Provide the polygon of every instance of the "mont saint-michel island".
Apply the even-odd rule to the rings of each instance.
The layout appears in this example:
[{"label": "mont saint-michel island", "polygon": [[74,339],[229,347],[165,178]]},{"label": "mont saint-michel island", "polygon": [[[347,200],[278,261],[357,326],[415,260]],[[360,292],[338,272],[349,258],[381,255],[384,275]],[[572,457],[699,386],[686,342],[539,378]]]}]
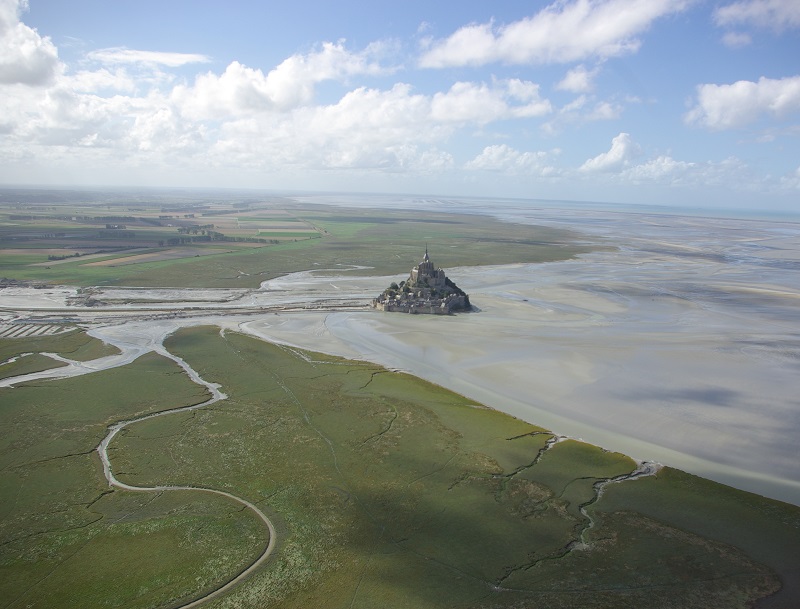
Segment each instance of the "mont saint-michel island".
[{"label": "mont saint-michel island", "polygon": [[436,267],[430,258],[427,247],[422,261],[412,269],[408,279],[398,284],[394,282],[371,303],[374,308],[385,311],[418,314],[448,315],[455,311],[471,311],[469,296],[447,277],[444,270]]}]

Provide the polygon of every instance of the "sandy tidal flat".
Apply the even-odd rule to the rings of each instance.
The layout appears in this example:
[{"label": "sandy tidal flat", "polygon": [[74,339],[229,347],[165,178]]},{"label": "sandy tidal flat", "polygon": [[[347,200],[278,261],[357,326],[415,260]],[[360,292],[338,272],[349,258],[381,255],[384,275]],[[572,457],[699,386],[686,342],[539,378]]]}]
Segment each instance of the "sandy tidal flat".
[{"label": "sandy tidal flat", "polygon": [[[472,212],[585,232],[588,241],[616,247],[565,262],[447,269],[448,275],[469,293],[476,312],[448,317],[411,315],[373,311],[325,312],[301,311],[237,317],[235,308],[354,299],[366,302],[398,277],[349,277],[346,269],[297,273],[263,283],[261,290],[236,292],[107,289],[106,298],[128,310],[143,306],[123,301],[160,300],[164,308],[194,307],[231,310],[202,318],[96,328],[93,333],[125,348],[125,340],[146,335],[152,344],[181,325],[213,323],[304,348],[363,359],[410,372],[533,423],[641,459],[654,460],[751,491],[800,505],[800,450],[796,441],[800,426],[800,223],[604,211],[596,209],[490,205],[473,202]],[[15,288],[0,291],[0,304],[13,308],[62,306],[75,292],[65,288],[31,291]],[[436,263],[436,244],[431,243],[431,257]],[[426,201],[426,208],[436,209],[437,201]]]},{"label": "sandy tidal flat", "polygon": [[583,227],[581,213],[553,210],[526,211],[513,219],[584,229],[619,246],[619,251],[594,253],[568,262],[450,269],[448,274],[468,292],[478,312],[445,318],[376,313],[301,314],[292,320],[269,320],[247,324],[251,331],[298,345],[368,359],[421,376],[536,424],[644,459],[652,459],[758,493],[800,504],[800,450],[797,443],[800,423],[800,225],[748,220],[592,212]]}]

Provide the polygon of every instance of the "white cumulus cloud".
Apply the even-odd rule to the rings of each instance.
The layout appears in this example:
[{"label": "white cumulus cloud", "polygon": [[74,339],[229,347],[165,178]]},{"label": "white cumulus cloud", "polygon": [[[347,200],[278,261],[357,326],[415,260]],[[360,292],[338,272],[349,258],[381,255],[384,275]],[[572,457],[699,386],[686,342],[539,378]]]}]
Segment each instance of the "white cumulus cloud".
[{"label": "white cumulus cloud", "polygon": [[244,165],[255,164],[276,169],[280,167],[322,169],[372,169],[388,172],[402,171],[435,172],[453,165],[451,154],[437,149],[438,143],[447,139],[457,127],[453,124],[442,125],[431,119],[431,97],[414,93],[409,85],[397,84],[389,91],[360,87],[344,95],[337,103],[326,105],[308,105],[283,113],[254,114],[248,118],[227,122],[222,126],[214,151],[218,158]]},{"label": "white cumulus cloud", "polygon": [[[672,188],[719,188],[741,192],[755,192],[769,187],[767,181],[754,174],[748,165],[735,157],[731,157],[718,161],[690,161],[678,160],[667,154],[639,161],[640,152],[636,146],[631,154],[626,153],[627,143],[620,143],[616,137],[615,144],[606,156],[600,155],[612,168],[600,173],[588,173],[582,167],[580,172],[585,178],[591,175],[593,180],[600,180],[614,184],[642,186],[656,186]],[[597,157],[588,162],[601,158]]]},{"label": "white cumulus cloud", "polygon": [[532,16],[507,25],[495,26],[492,22],[464,26],[444,40],[427,42],[419,63],[422,67],[437,68],[450,66],[483,65],[494,62],[517,64],[543,64],[582,61],[592,57],[603,58],[617,56],[637,51],[641,43],[638,36],[645,32],[656,19],[684,10],[689,0],[559,0]]},{"label": "white cumulus cloud", "polygon": [[381,66],[372,56],[380,52],[380,46],[374,45],[361,52],[355,53],[346,49],[343,42],[335,43],[324,43],[320,49],[305,55],[298,54],[292,55],[266,74],[259,69],[251,68],[235,61],[228,65],[224,73],[220,75],[210,72],[197,77],[193,86],[178,86],[173,93],[174,100],[191,116],[197,118],[210,118],[242,114],[255,111],[285,111],[312,101],[315,93],[315,85],[323,81],[343,79],[351,76],[363,74],[377,75],[390,70]]},{"label": "white cumulus cloud", "polygon": [[486,171],[499,172],[511,175],[529,175],[533,174],[543,176],[553,175],[556,171],[549,161],[558,151],[548,153],[543,151],[531,152],[521,152],[505,144],[487,146],[478,156],[464,164],[465,169],[476,171]]},{"label": "white cumulus cloud", "polygon": [[593,70],[588,70],[584,65],[580,65],[568,71],[568,72],[561,81],[556,84],[556,89],[577,93],[586,93],[592,91],[594,87],[593,80],[599,71],[597,68]]},{"label": "white cumulus cloud", "polygon": [[76,91],[80,91],[90,93],[97,93],[105,90],[122,91],[130,93],[134,92],[137,88],[137,80],[128,74],[124,69],[116,68],[113,72],[105,68],[97,70],[82,70],[69,75],[64,78],[65,83]]},{"label": "white cumulus cloud", "polygon": [[501,92],[491,90],[486,84],[479,84],[467,82],[456,82],[449,91],[436,93],[433,98],[431,110],[434,118],[441,121],[466,122],[476,121],[480,123],[487,123],[505,114],[507,106]]},{"label": "white cumulus cloud", "polygon": [[431,102],[431,113],[434,120],[445,122],[471,122],[482,124],[507,118],[519,118],[543,116],[552,110],[549,100],[539,98],[539,86],[532,82],[515,79],[496,83],[491,87],[483,83],[457,82],[446,92],[439,92],[434,95]]},{"label": "white cumulus cloud", "polygon": [[633,166],[623,172],[623,177],[633,182],[657,182],[673,184],[683,183],[687,175],[696,167],[696,163],[676,160],[667,155],[661,155],[644,163]]},{"label": "white cumulus cloud", "polygon": [[50,84],[59,72],[61,68],[56,47],[49,38],[40,36],[38,32],[20,21],[20,13],[27,9],[27,0],[0,0],[0,84],[20,84],[32,86],[38,86]]},{"label": "white cumulus cloud", "polygon": [[743,0],[715,8],[714,20],[717,25],[724,26],[732,26],[749,25],[781,31],[786,29],[800,27],[800,3],[796,0]]},{"label": "white cumulus cloud", "polygon": [[800,75],[781,79],[760,78],[757,82],[743,80],[730,84],[702,84],[697,87],[697,103],[685,116],[685,121],[690,124],[696,124],[714,130],[723,130],[739,127],[754,122],[764,115],[780,119],[792,113],[800,111]]},{"label": "white cumulus cloud", "polygon": [[629,134],[624,132],[613,138],[611,147],[609,151],[587,160],[579,169],[584,172],[618,172],[630,166],[633,160],[642,155],[641,147],[634,142]]}]

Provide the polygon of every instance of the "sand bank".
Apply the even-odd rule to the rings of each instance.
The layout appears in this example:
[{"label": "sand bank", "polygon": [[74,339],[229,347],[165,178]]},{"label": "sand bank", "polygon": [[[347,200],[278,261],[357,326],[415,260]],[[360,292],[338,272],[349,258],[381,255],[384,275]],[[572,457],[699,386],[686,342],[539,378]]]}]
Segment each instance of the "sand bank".
[{"label": "sand bank", "polygon": [[[365,312],[297,315],[290,319],[252,321],[245,326],[249,331],[303,347],[367,359],[423,377],[526,420],[639,458],[656,460],[745,489],[800,504],[800,452],[796,440],[800,427],[800,311],[796,308],[800,290],[800,225],[727,219],[592,213],[591,232],[613,237],[620,251],[589,254],[571,262],[450,269],[447,274],[469,293],[479,312],[444,318]],[[527,220],[584,229],[575,213],[533,212]]]},{"label": "sand bank", "polygon": [[[496,213],[510,219],[586,231],[587,239],[616,246],[618,250],[592,253],[570,262],[448,269],[448,275],[469,293],[477,312],[448,317],[418,316],[377,312],[298,312],[238,317],[235,308],[311,303],[328,299],[368,299],[380,292],[392,277],[349,277],[345,269],[298,273],[267,282],[256,292],[153,291],[149,294],[107,289],[108,301],[163,299],[165,308],[195,307],[230,308],[230,313],[189,320],[129,324],[92,330],[116,343],[130,341],[132,350],[145,348],[182,324],[213,323],[304,348],[373,361],[391,368],[405,370],[536,424],[642,459],[653,460],[765,495],[800,504],[800,449],[796,440],[800,431],[800,310],[800,225],[725,218],[684,217],[568,209],[494,208],[474,211]],[[32,304],[31,295],[17,288],[0,291],[0,305]],[[74,295],[70,289],[37,291],[38,302],[45,307]]]}]

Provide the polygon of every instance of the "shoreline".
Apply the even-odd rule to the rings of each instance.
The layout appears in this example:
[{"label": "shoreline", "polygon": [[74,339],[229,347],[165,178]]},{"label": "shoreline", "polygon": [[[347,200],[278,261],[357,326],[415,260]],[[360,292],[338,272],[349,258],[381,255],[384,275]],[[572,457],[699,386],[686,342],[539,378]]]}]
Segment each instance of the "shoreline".
[{"label": "shoreline", "polygon": [[[193,325],[208,320],[294,346],[372,362],[411,373],[527,421],[639,459],[656,461],[741,488],[800,505],[800,481],[795,467],[800,455],[794,439],[800,431],[800,401],[792,390],[800,364],[800,325],[795,308],[800,295],[800,226],[675,216],[652,218],[595,212],[593,222],[581,223],[585,210],[550,211],[545,219],[528,210],[516,220],[565,225],[613,240],[618,250],[595,252],[559,262],[452,268],[446,270],[469,295],[478,312],[437,318],[357,309],[379,292],[394,277],[351,277],[340,269],[333,277],[316,270],[282,276],[251,291],[107,288],[115,303],[104,312],[65,306],[73,288],[0,290],[0,307],[34,310],[35,298],[45,307],[60,307],[81,319],[81,324],[136,324],[129,318],[150,315],[155,323]],[[336,311],[346,301],[354,308]],[[137,304],[122,304],[128,297]]]}]

